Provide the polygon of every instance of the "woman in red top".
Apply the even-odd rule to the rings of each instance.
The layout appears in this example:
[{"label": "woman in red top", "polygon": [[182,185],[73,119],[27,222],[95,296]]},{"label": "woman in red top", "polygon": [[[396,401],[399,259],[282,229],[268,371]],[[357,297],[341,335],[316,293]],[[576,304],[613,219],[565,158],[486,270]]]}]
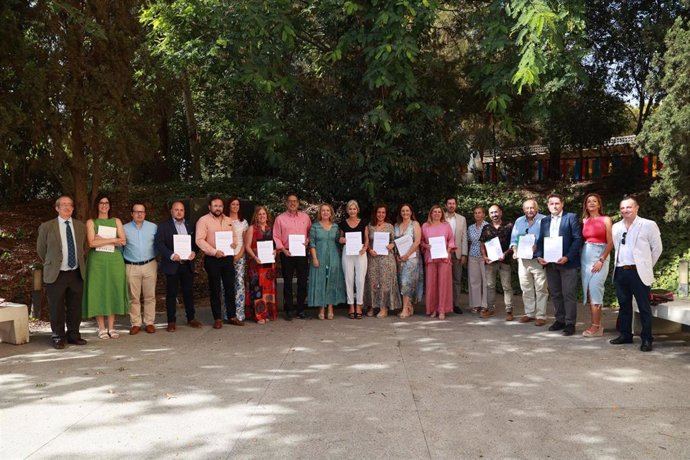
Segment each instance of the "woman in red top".
[{"label": "woman in red top", "polygon": [[612,222],[610,218],[603,214],[601,197],[595,193],[588,193],[584,199],[582,216],[583,222],[582,230],[584,243],[581,254],[581,274],[583,286],[584,303],[586,304],[589,298],[592,320],[591,326],[583,332],[583,336],[588,337],[602,336],[604,329],[601,324],[601,310],[603,302],[604,284],[607,278],[610,264],[608,258],[613,247],[612,228]]}]

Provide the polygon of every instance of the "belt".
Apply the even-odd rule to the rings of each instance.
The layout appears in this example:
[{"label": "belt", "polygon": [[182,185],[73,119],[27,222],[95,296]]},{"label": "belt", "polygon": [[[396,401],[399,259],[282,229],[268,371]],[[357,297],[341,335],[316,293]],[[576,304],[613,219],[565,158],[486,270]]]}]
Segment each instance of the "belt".
[{"label": "belt", "polygon": [[125,264],[132,265],[136,265],[138,266],[147,264],[155,260],[155,258],[151,258],[151,259],[141,262],[133,262],[125,260]]},{"label": "belt", "polygon": [[620,268],[624,270],[632,270],[636,269],[636,265],[625,265],[617,267]]}]

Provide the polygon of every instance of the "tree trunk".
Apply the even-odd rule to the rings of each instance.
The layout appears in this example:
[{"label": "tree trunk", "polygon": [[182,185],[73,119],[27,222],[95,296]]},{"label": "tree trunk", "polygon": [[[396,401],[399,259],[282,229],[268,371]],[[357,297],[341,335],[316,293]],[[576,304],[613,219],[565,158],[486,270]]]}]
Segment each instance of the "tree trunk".
[{"label": "tree trunk", "polygon": [[560,150],[550,149],[549,158],[549,179],[556,181],[560,180],[560,172],[561,152]]},{"label": "tree trunk", "polygon": [[187,133],[191,158],[190,179],[201,179],[201,174],[200,156],[201,152],[200,138],[195,117],[195,113],[188,73],[184,72],[181,78],[184,106],[187,128]]}]

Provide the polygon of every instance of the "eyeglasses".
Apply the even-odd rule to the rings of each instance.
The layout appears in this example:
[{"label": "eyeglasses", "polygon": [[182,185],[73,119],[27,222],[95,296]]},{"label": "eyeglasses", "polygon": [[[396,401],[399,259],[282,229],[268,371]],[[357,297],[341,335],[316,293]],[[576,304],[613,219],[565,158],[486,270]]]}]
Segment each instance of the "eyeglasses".
[{"label": "eyeglasses", "polygon": [[621,244],[624,245],[626,244],[626,240],[627,232],[624,232],[622,236],[622,239]]},{"label": "eyeglasses", "polygon": [[102,201],[97,204],[101,205],[107,205],[111,204],[107,201]]}]

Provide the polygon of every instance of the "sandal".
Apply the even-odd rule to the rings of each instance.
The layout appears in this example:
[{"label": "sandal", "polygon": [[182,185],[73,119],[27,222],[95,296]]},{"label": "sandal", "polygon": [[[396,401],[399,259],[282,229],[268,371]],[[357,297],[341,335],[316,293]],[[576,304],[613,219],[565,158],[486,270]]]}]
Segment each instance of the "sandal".
[{"label": "sandal", "polygon": [[[349,311],[348,313],[348,317],[351,319],[355,319],[356,318],[356,314],[355,311]],[[361,312],[360,315],[361,317]]]},{"label": "sandal", "polygon": [[359,313],[355,313],[355,319],[361,320],[363,317],[363,315],[360,311]]},{"label": "sandal", "polygon": [[118,332],[114,330],[110,330],[109,329],[108,334],[111,337],[109,338],[116,339],[120,337],[120,336]]},{"label": "sandal", "polygon": [[472,307],[470,311],[471,313],[475,313],[475,314],[480,312],[482,309],[482,307]]},{"label": "sandal", "polygon": [[257,321],[257,324],[265,324],[266,322],[266,320],[262,319],[261,319]]},{"label": "sandal", "polygon": [[105,330],[99,330],[98,333],[98,338],[104,340],[110,339],[110,337],[107,331]]}]

